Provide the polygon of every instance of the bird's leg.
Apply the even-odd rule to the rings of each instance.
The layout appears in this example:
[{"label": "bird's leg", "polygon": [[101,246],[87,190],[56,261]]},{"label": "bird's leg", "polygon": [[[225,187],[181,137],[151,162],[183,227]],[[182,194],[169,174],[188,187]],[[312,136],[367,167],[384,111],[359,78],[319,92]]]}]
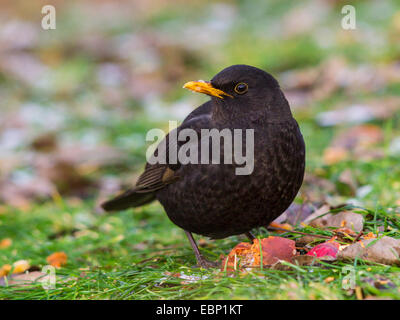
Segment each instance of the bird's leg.
[{"label": "bird's leg", "polygon": [[255,236],[249,231],[250,232],[246,232],[245,235],[247,236],[251,243],[253,243],[254,239],[255,241]]},{"label": "bird's leg", "polygon": [[185,232],[188,238],[196,257],[197,262],[199,266],[206,269],[207,268],[216,267],[217,265],[217,263],[215,262],[209,261],[203,257],[199,250],[197,245],[191,233],[185,230]]}]

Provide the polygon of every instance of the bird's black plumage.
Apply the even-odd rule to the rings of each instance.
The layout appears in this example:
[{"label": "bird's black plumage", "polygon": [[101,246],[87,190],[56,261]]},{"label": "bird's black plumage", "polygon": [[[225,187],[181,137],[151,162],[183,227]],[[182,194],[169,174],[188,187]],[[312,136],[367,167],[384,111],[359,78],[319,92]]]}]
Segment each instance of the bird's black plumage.
[{"label": "bird's black plumage", "polygon": [[[156,199],[162,204],[171,221],[186,231],[200,264],[204,264],[191,236],[192,232],[213,238],[220,238],[243,233],[249,234],[251,229],[267,225],[284,211],[294,199],[302,183],[305,165],[305,145],[296,120],[292,116],[289,105],[276,80],[269,74],[257,68],[244,65],[234,65],[223,70],[210,80],[210,86],[227,95],[222,98],[212,94],[210,100],[193,111],[176,130],[179,132],[186,128],[194,129],[200,136],[201,129],[254,129],[254,171],[249,175],[237,175],[235,169],[242,166],[234,164],[155,164],[147,164],[144,172],[133,189],[102,205],[105,210],[118,210],[142,205]],[[243,93],[238,93],[234,90],[239,83],[245,83],[239,88],[248,90]],[[224,147],[221,141],[221,159],[223,159]],[[243,134],[243,146],[246,139]],[[155,152],[167,152],[159,149]]]}]

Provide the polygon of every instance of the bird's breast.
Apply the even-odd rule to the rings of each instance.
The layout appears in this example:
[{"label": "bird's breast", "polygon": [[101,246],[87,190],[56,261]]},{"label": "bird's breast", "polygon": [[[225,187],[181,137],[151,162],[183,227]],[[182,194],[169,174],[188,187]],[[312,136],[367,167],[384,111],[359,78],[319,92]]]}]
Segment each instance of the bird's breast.
[{"label": "bird's breast", "polygon": [[[177,174],[183,178],[159,192],[158,197],[172,221],[186,230],[216,238],[220,238],[233,234],[246,232],[257,226],[266,225],[285,210],[294,199],[302,182],[304,171],[304,159],[305,153],[304,142],[296,122],[268,124],[251,128],[243,128],[254,130],[254,141],[248,141],[249,136],[242,134],[241,157],[241,165],[235,161],[227,164],[222,162],[218,164],[192,164],[182,165]],[[252,169],[250,174],[238,174],[237,169],[247,167]],[[225,148],[221,142],[220,157],[222,161],[225,155]]]}]

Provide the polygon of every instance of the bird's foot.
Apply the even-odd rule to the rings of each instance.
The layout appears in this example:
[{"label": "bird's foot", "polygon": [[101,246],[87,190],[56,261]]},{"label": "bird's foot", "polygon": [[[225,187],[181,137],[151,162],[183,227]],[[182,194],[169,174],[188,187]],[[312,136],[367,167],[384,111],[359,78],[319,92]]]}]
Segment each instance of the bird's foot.
[{"label": "bird's foot", "polygon": [[214,261],[210,261],[206,259],[202,256],[198,257],[197,258],[197,263],[196,267],[201,268],[207,269],[212,268],[217,268],[219,266],[218,262]]},{"label": "bird's foot", "polygon": [[253,243],[256,238],[250,231],[244,234],[247,236],[251,243]]}]

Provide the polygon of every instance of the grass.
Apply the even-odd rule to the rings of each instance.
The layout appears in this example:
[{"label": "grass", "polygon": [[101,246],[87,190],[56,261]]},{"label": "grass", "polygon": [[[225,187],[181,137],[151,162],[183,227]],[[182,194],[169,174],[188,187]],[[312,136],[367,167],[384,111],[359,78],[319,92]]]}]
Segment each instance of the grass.
[{"label": "grass", "polygon": [[[359,260],[352,263],[337,262],[324,263],[320,266],[297,266],[291,271],[256,269],[249,273],[232,275],[216,269],[207,270],[194,268],[195,262],[194,256],[183,232],[171,224],[158,205],[154,204],[144,208],[108,216],[93,216],[90,204],[47,203],[29,213],[16,211],[3,213],[1,217],[2,236],[13,236],[13,244],[11,248],[1,250],[0,261],[7,262],[23,259],[29,259],[32,265],[40,268],[47,264],[45,258],[54,251],[65,251],[68,256],[68,265],[56,271],[60,278],[55,289],[45,290],[39,284],[28,287],[3,287],[0,293],[0,299],[356,299],[355,292],[342,289],[342,282],[349,272],[342,268],[349,265],[355,268],[356,285],[363,289],[364,294],[399,299],[399,267],[365,263]],[[375,211],[360,210],[368,220],[366,224],[368,230],[374,231],[381,225],[391,226],[392,230],[384,233],[390,236],[399,237],[398,227],[400,223],[400,217],[380,208]],[[240,237],[232,237],[223,240],[207,241],[200,250],[209,258],[215,260],[222,254],[227,254],[233,246],[244,239]],[[385,290],[378,290],[362,279],[366,278],[377,279],[378,275],[391,280],[396,286]],[[192,282],[173,276],[177,273],[197,277],[198,281]],[[319,230],[308,227],[301,231],[314,233]],[[261,229],[259,235],[263,237],[269,235],[265,229]],[[330,277],[334,277],[334,281],[327,283],[323,282]]]}]

